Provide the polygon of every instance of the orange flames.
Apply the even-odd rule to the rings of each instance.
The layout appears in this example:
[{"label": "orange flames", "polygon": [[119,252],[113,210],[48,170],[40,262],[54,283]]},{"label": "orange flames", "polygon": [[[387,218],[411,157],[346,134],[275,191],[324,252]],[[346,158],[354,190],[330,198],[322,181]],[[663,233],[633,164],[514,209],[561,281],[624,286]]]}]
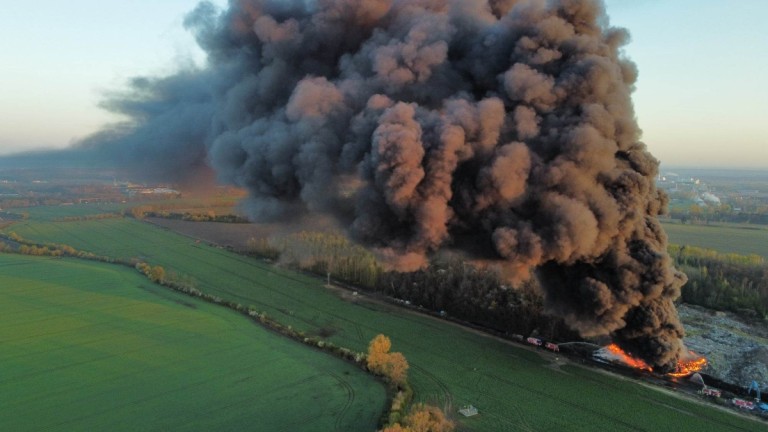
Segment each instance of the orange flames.
[{"label": "orange flames", "polygon": [[607,351],[611,354],[620,362],[626,365],[634,368],[643,370],[652,371],[652,368],[648,364],[641,360],[633,358],[622,350],[617,344],[612,344],[606,347]]},{"label": "orange flames", "polygon": [[683,359],[679,360],[675,371],[667,374],[669,377],[684,377],[704,369],[707,364],[707,359],[691,351],[688,354],[689,359]]},{"label": "orange flames", "polygon": [[[679,360],[674,372],[667,373],[667,376],[674,377],[684,377],[704,369],[707,364],[706,358],[699,356],[694,352],[690,351],[685,359]],[[632,357],[626,353],[616,344],[611,344],[605,348],[616,360],[630,367],[651,372],[653,370],[648,364],[641,360]]]}]

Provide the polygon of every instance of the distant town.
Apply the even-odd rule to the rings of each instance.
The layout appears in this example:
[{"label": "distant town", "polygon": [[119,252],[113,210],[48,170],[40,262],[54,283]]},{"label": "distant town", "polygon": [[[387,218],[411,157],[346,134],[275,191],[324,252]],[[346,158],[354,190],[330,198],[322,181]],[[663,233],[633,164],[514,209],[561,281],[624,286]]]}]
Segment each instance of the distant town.
[{"label": "distant town", "polygon": [[65,177],[63,171],[60,175],[24,170],[0,170],[0,210],[41,205],[69,205],[104,202],[118,203],[122,202],[173,199],[182,197],[182,193],[171,185],[163,184],[141,184],[119,179],[113,176],[110,180],[110,173],[97,173],[84,180],[73,181]]},{"label": "distant town", "polygon": [[768,175],[763,173],[725,170],[662,170],[657,179],[657,186],[669,195],[669,216],[684,222],[727,222],[768,224]]}]

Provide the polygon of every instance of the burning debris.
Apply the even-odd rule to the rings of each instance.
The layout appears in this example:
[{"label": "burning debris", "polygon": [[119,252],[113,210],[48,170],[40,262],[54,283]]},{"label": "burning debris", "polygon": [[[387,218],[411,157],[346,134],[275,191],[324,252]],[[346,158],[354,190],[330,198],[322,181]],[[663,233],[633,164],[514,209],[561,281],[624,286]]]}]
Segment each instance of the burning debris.
[{"label": "burning debris", "polygon": [[642,360],[634,358],[626,353],[616,344],[611,344],[596,351],[594,355],[595,358],[610,363],[615,363],[627,366],[631,368],[648,371],[652,371],[652,368],[647,363]]},{"label": "burning debris", "polygon": [[666,374],[671,377],[685,377],[705,369],[707,365],[707,359],[702,356],[698,356],[695,352],[689,351],[687,355],[683,356],[678,362],[674,371]]},{"label": "burning debris", "polygon": [[586,336],[607,335],[657,370],[674,371],[682,352],[683,331],[673,304],[686,277],[674,269],[666,252],[667,240],[656,217],[666,206],[665,196],[654,187],[658,164],[641,141],[630,98],[638,72],[621,51],[629,36],[625,30],[610,27],[599,0],[233,0],[225,12],[203,2],[184,21],[208,55],[208,66],[161,78],[142,78],[132,81],[132,91],[107,100],[106,106],[129,117],[130,121],[90,137],[77,149],[164,173],[191,176],[208,162],[222,181],[249,189],[247,207],[253,220],[283,220],[310,212],[334,215],[351,237],[379,252],[393,267],[406,271],[421,268],[438,250],[453,248],[473,257],[501,261],[518,281],[536,275],[543,286],[546,308]]},{"label": "burning debris", "polygon": [[[610,363],[619,364],[636,369],[651,372],[655,370],[641,359],[635,358],[628,354],[616,344],[611,344],[597,350],[593,355],[596,359]],[[705,369],[707,365],[707,359],[689,350],[677,363],[672,371],[660,371],[667,376],[674,378],[680,378],[692,375]]]}]

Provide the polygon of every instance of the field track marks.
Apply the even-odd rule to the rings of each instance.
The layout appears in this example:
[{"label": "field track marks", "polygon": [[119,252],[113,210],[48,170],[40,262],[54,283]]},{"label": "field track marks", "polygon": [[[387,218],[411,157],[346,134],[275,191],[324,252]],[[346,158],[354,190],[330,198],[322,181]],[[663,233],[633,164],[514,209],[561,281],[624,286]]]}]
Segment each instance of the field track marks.
[{"label": "field track marks", "polygon": [[440,393],[437,398],[437,401],[443,403],[442,409],[446,412],[451,412],[453,405],[453,396],[446,384],[426,369],[411,363],[410,367],[426,377],[437,385]]},{"label": "field track marks", "polygon": [[354,337],[361,341],[365,341],[365,340],[361,326],[357,323],[353,321],[345,319],[342,317],[336,317],[343,319],[351,324],[354,330]]},{"label": "field track marks", "polygon": [[[219,381],[228,374],[235,373],[252,368],[249,366],[240,370],[228,371],[224,371],[212,376],[202,379],[192,380],[183,385],[170,388],[155,392],[151,392],[147,396],[126,401],[116,405],[115,409],[119,411],[128,409],[131,407],[135,407],[153,400],[161,399],[171,394],[177,393],[181,394],[201,387],[208,383]],[[83,415],[73,418],[48,426],[47,430],[68,430],[64,426],[100,416],[105,414],[103,412],[90,413],[92,414]]]},{"label": "field track marks", "polygon": [[345,415],[349,410],[353,404],[355,399],[355,391],[353,387],[345,380],[339,375],[334,373],[328,374],[333,377],[340,385],[344,389],[347,394],[347,399],[343,407],[336,416],[335,427],[335,431],[344,432],[343,425],[343,419]]},{"label": "field track marks", "polygon": [[597,417],[601,417],[609,420],[624,427],[628,430],[643,431],[646,430],[627,422],[619,417],[611,415],[589,408],[589,407],[541,390],[515,382],[506,378],[493,374],[487,374],[491,378],[500,381],[547,399],[555,400],[564,405],[570,406],[578,410],[586,411],[591,413]]}]

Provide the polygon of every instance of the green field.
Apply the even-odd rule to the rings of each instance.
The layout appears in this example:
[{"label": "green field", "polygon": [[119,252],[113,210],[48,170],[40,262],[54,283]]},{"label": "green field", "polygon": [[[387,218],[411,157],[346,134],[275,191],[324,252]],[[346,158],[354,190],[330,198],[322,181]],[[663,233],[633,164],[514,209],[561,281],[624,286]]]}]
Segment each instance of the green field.
[{"label": "green field", "polygon": [[483,432],[518,430],[541,431],[565,430],[574,431],[606,430],[747,431],[768,430],[766,425],[652,389],[634,382],[616,378],[574,365],[557,365],[554,355],[520,348],[460,327],[394,307],[357,297],[344,300],[338,291],[324,288],[321,280],[271,266],[259,261],[200,244],[188,238],[134,220],[111,219],[79,222],[22,222],[7,229],[35,241],[64,243],[99,254],[123,257],[138,257],[178,273],[191,276],[200,290],[256,308],[283,323],[307,332],[326,335],[336,344],[363,351],[374,334],[383,333],[391,337],[394,350],[403,352],[411,364],[410,377],[418,399],[438,404],[455,417],[457,407],[470,403],[478,407],[481,415],[468,419],[458,418],[460,430]]},{"label": "green field", "polygon": [[670,243],[680,245],[687,245],[716,250],[722,253],[735,253],[745,255],[753,254],[761,256],[768,261],[768,227],[755,227],[712,225],[696,225],[664,222],[663,226],[669,237]]},{"label": "green field", "polygon": [[386,393],[383,385],[355,366],[271,333],[229,310],[184,296],[150,283],[137,272],[124,267],[70,259],[37,258],[0,253],[0,431],[130,431],[171,430],[212,431],[258,430],[269,431],[335,431],[374,430],[385,404]]},{"label": "green field", "polygon": [[236,207],[238,198],[233,196],[221,196],[209,199],[195,198],[172,199],[160,200],[134,201],[119,203],[102,202],[49,206],[40,206],[25,208],[16,208],[6,209],[10,213],[27,216],[30,220],[49,221],[65,218],[73,218],[99,214],[120,213],[133,207],[149,206],[161,210],[176,212],[206,213],[210,211],[219,214],[232,214],[237,212]]},{"label": "green field", "polygon": [[47,221],[69,217],[81,217],[91,215],[111,213],[118,213],[130,207],[130,204],[120,203],[93,203],[89,204],[62,205],[58,206],[42,206],[26,208],[14,208],[6,210],[10,213],[21,215],[26,215],[30,220]]}]

